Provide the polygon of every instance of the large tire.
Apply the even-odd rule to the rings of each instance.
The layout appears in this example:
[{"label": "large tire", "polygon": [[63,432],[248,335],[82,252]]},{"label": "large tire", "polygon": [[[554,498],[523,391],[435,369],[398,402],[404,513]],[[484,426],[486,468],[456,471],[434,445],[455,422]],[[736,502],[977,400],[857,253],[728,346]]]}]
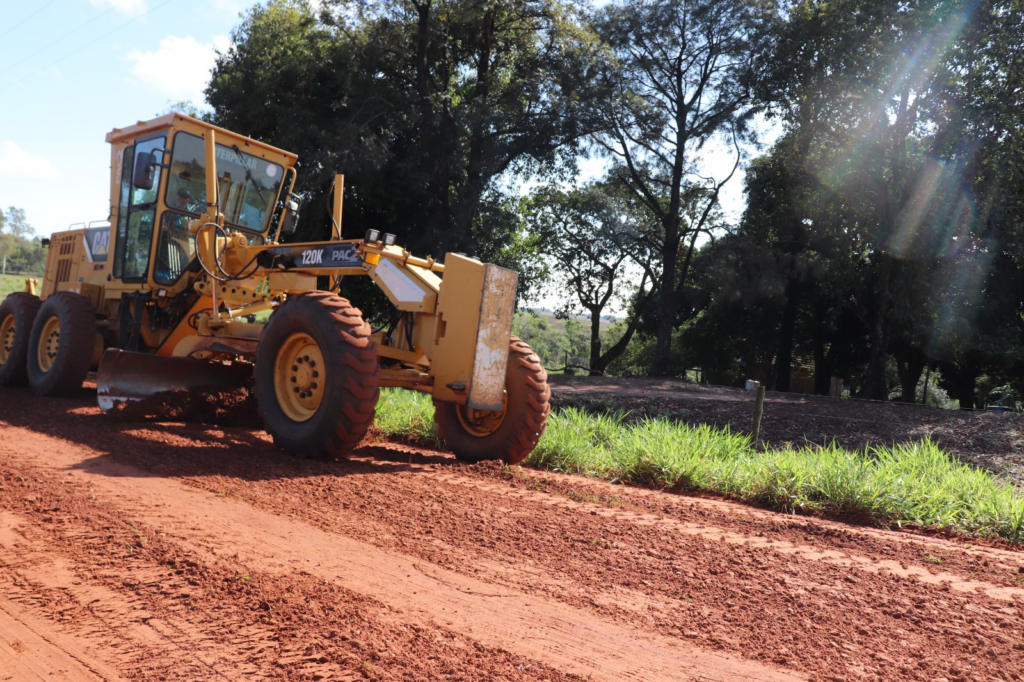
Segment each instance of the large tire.
[{"label": "large tire", "polygon": [[276,445],[293,454],[324,459],[342,458],[358,445],[373,422],[379,391],[380,372],[376,343],[370,338],[371,328],[363,319],[360,311],[343,298],[328,292],[314,291],[289,297],[272,315],[261,336],[255,362],[255,392],[261,416]]},{"label": "large tire", "polygon": [[519,464],[533,451],[545,429],[550,409],[550,388],[547,382],[547,374],[538,357],[526,343],[512,336],[506,376],[506,398],[503,412],[498,413],[477,411],[454,403],[434,400],[435,420],[441,437],[460,461],[474,463],[490,459],[499,459],[509,464]]},{"label": "large tire", "polygon": [[0,305],[0,385],[7,386],[24,385],[27,381],[27,365],[29,341],[34,320],[41,305],[39,298],[27,293],[20,292],[10,294]]},{"label": "large tire", "polygon": [[50,296],[42,303],[34,322],[28,346],[27,370],[29,385],[36,394],[47,396],[72,396],[80,390],[92,363],[95,346],[96,330],[94,310],[89,299],[81,295],[68,292],[60,292]]}]

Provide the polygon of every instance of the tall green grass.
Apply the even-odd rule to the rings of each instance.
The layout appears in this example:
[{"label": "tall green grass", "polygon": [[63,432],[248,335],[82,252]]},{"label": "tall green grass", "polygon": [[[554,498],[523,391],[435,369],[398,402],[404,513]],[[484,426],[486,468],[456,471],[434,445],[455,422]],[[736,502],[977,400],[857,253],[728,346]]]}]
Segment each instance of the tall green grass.
[{"label": "tall green grass", "polygon": [[430,396],[403,389],[386,388],[381,390],[380,397],[376,409],[375,425],[385,437],[416,443],[435,448],[439,448],[443,446],[433,419],[433,404]]},{"label": "tall green grass", "polygon": [[[25,291],[25,279],[30,275],[12,275],[0,275],[0,303],[9,294],[15,292]],[[35,276],[39,279],[42,280],[42,276]]]},{"label": "tall green grass", "polygon": [[[836,445],[753,449],[747,436],[705,426],[689,426],[665,419],[649,419],[627,425],[621,414],[592,414],[572,407],[552,413],[542,441],[523,465],[620,482],[679,489],[704,490],[762,503],[781,510],[865,514],[883,523],[949,527],[967,533],[1024,542],[1024,496],[1012,486],[985,471],[953,459],[930,440],[851,452]],[[429,396],[398,390],[383,390],[377,413],[377,425],[384,435],[436,445],[439,441],[432,417],[433,410]]]}]

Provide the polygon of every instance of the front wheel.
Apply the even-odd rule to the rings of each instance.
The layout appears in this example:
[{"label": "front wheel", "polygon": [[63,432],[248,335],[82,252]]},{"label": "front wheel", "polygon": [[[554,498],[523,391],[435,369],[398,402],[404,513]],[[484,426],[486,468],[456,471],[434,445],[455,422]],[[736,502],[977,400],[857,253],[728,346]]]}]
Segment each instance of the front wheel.
[{"label": "front wheel", "polygon": [[261,336],[255,362],[255,395],[265,426],[277,445],[294,454],[325,459],[344,457],[358,445],[373,421],[379,394],[379,368],[376,345],[370,337],[371,330],[359,311],[345,299],[327,292],[313,291],[289,297],[272,315]]},{"label": "front wheel", "polygon": [[435,401],[435,420],[441,437],[460,461],[474,463],[490,459],[500,459],[509,464],[517,464],[525,459],[535,448],[545,428],[550,408],[550,391],[546,373],[538,357],[527,344],[516,337],[512,337],[506,374],[505,396],[502,410],[495,412],[477,410],[451,402]]}]

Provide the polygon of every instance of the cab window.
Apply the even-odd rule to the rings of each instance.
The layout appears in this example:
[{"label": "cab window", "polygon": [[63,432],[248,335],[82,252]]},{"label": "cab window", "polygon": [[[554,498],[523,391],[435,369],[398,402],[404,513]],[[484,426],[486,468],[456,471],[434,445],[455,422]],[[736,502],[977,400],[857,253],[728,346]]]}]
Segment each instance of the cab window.
[{"label": "cab window", "polygon": [[189,232],[189,223],[194,219],[190,216],[172,211],[165,211],[161,218],[160,238],[157,250],[157,260],[154,270],[154,278],[157,283],[170,286],[176,283],[192,260],[195,254],[195,237]]},{"label": "cab window", "polygon": [[120,279],[123,273],[123,260],[127,231],[128,211],[131,188],[131,181],[134,157],[134,146],[130,146],[124,149],[122,156],[122,175],[120,187],[115,243],[115,250],[113,262],[113,277]]},{"label": "cab window", "polygon": [[[283,167],[243,152],[238,147],[216,144],[217,180],[219,209],[225,216],[226,222],[233,226],[256,232],[265,232],[283,179]],[[180,131],[175,137],[166,200],[167,206],[196,216],[205,210],[206,194],[205,145],[203,138]]]},{"label": "cab window", "polygon": [[[118,242],[116,246],[117,262],[120,266],[120,276],[125,281],[141,281],[146,280],[154,231],[156,204],[162,169],[160,165],[156,165],[154,169],[153,189],[145,189],[132,186],[126,219],[122,224],[123,217],[118,215]],[[147,140],[136,142],[134,155],[137,159],[143,152],[153,154],[153,158],[159,160],[162,155],[155,151],[165,148],[166,136],[160,136]],[[122,204],[124,195],[124,187],[131,182],[131,172],[130,165],[126,163],[124,168],[128,178],[122,180]],[[130,158],[126,152],[125,159]]]}]

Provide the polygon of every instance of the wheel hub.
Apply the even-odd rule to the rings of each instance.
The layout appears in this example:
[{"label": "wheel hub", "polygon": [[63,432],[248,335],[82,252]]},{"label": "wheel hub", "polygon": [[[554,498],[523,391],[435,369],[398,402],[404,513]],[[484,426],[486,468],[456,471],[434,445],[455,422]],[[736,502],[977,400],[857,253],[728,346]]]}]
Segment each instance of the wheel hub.
[{"label": "wheel hub", "polygon": [[16,332],[15,315],[7,315],[0,324],[0,364],[6,363],[10,356],[14,348],[14,341]]},{"label": "wheel hub", "polygon": [[325,378],[321,373],[325,366],[323,355],[316,341],[307,334],[300,333],[290,336],[281,347],[275,362],[274,381],[278,402],[284,414],[294,421],[307,421],[316,413],[322,402],[325,391]]},{"label": "wheel hub", "polygon": [[43,372],[47,372],[52,368],[58,353],[60,346],[60,322],[58,318],[54,316],[47,320],[42,329],[39,340],[37,349],[38,363],[39,367]]},{"label": "wheel hub", "polygon": [[507,412],[508,398],[506,390],[503,395],[502,409],[496,412],[476,409],[460,405],[456,409],[457,416],[464,429],[471,434],[478,437],[485,437],[495,432],[501,425]]}]

